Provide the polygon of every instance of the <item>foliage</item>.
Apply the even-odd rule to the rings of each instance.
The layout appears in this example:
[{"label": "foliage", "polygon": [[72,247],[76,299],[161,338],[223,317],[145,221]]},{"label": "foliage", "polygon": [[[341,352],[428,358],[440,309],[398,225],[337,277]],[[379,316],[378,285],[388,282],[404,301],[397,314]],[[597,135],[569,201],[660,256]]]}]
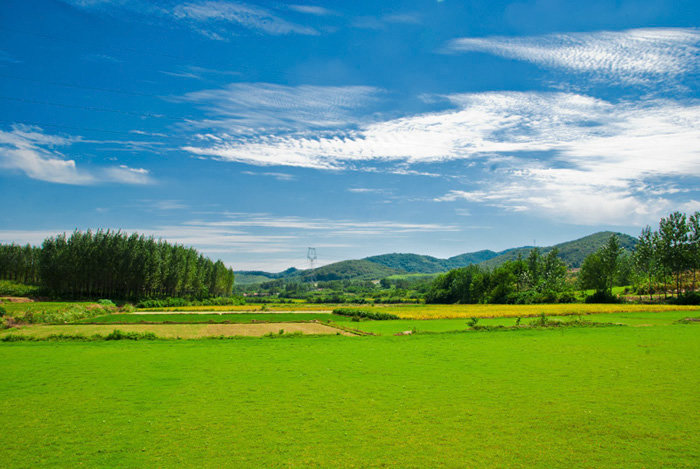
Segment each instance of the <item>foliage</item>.
[{"label": "foliage", "polygon": [[0,296],[26,297],[37,296],[43,293],[40,287],[33,285],[27,285],[23,283],[18,283],[12,280],[0,280]]},{"label": "foliage", "polygon": [[106,336],[105,335],[105,340],[155,340],[158,338],[154,333],[150,332],[125,332],[115,329],[115,330]]},{"label": "foliage", "polygon": [[[32,246],[28,244],[24,246],[18,245],[14,244],[0,244],[0,280],[10,280],[19,284],[32,284],[34,285],[39,283],[39,267],[40,249]],[[12,293],[6,293],[2,291],[5,287],[0,282],[0,294],[19,296],[24,296],[24,295]]]},{"label": "foliage", "polygon": [[20,323],[35,324],[41,323],[54,324],[65,324],[75,322],[84,319],[99,316],[116,310],[116,308],[107,306],[102,307],[94,304],[85,305],[75,304],[69,304],[67,307],[59,309],[51,309],[41,310],[31,309],[14,318]]},{"label": "foliage", "polygon": [[375,311],[359,309],[342,308],[338,308],[333,310],[333,314],[348,317],[357,318],[361,318],[373,320],[395,320],[400,318],[393,314]]},{"label": "foliage", "polygon": [[[554,246],[540,248],[541,253],[545,255],[555,248],[559,251],[559,256],[568,267],[575,268],[581,267],[584,260],[587,256],[601,248],[614,233],[617,236],[620,242],[621,247],[631,252],[635,249],[636,242],[635,238],[626,234],[607,231],[593,234],[579,239],[558,244]],[[508,250],[498,256],[481,263],[481,267],[487,267],[492,268],[501,264],[507,261],[514,261],[519,257],[526,258],[535,247],[523,247]]]},{"label": "foliage", "polygon": [[651,299],[653,293],[662,289],[665,297],[670,283],[678,296],[695,291],[697,284],[697,272],[700,268],[700,211],[689,216],[680,212],[674,212],[660,219],[658,231],[654,231],[648,226],[643,229],[639,237],[638,249],[634,256],[634,268],[639,280],[644,286],[637,284],[637,293],[648,293]]},{"label": "foliage", "polygon": [[620,303],[622,302],[619,297],[613,294],[608,290],[602,289],[604,290],[596,290],[596,292],[590,295],[585,298],[585,302],[591,304],[606,304]]},{"label": "foliage", "polygon": [[[73,297],[105,297],[126,299],[153,298],[172,296],[189,296],[201,298],[231,294],[234,277],[233,271],[225,267],[222,261],[214,262],[200,254],[194,248],[188,248],[134,233],[130,235],[120,232],[98,230],[83,232],[75,231],[68,237],[64,234],[45,239],[41,248],[21,247],[13,245],[0,245],[0,278],[36,282],[45,287],[55,295]],[[22,262],[18,261],[19,256],[24,255]]]},{"label": "foliage", "polygon": [[675,305],[700,305],[700,293],[696,292],[687,292],[682,294],[677,297],[669,299],[668,302]]},{"label": "foliage", "polygon": [[560,298],[568,301],[569,297],[560,296],[566,289],[566,267],[559,257],[556,248],[543,256],[538,249],[532,249],[526,261],[519,257],[516,261],[508,261],[492,270],[488,270],[476,265],[450,271],[437,277],[432,283],[426,295],[426,303],[460,303],[464,304],[493,303],[497,304],[555,302]]},{"label": "foliage", "polygon": [[165,308],[174,307],[197,306],[217,306],[240,305],[245,304],[245,300],[242,298],[234,296],[235,297],[218,297],[199,300],[189,300],[184,298],[170,297],[162,299],[149,299],[140,301],[137,305],[138,308]]}]

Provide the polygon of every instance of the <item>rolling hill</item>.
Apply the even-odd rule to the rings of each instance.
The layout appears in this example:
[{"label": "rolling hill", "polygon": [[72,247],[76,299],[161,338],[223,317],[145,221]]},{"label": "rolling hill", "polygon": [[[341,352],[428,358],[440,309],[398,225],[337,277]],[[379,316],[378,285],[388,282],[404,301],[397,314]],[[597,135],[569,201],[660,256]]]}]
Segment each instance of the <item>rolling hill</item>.
[{"label": "rolling hill", "polygon": [[[504,262],[517,259],[518,255],[528,256],[534,246],[524,246],[497,252],[486,250],[462,254],[445,259],[410,253],[395,253],[372,256],[363,259],[341,261],[313,269],[301,270],[291,268],[279,273],[271,273],[259,271],[244,271],[236,272],[235,284],[242,285],[259,283],[279,279],[295,280],[304,282],[313,281],[344,280],[348,279],[359,280],[378,280],[392,275],[403,274],[433,274],[473,264],[477,264],[490,268],[496,267]],[[604,245],[612,234],[618,234],[622,248],[633,251],[637,239],[626,234],[606,231],[596,233],[585,237],[551,246],[538,248],[545,254],[556,247],[559,251],[559,257],[571,268],[579,268],[584,258]]]}]

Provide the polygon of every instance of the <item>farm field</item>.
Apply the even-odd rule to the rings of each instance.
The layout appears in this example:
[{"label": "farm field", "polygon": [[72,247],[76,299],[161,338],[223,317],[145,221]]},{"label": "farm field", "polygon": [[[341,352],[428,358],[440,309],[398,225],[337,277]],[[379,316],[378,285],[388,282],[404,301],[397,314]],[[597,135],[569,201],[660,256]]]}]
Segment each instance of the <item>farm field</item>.
[{"label": "farm field", "polygon": [[407,319],[437,319],[483,317],[514,317],[537,316],[543,312],[548,315],[615,313],[641,312],[688,311],[700,311],[700,306],[683,306],[656,304],[649,305],[643,304],[584,304],[580,303],[560,304],[510,305],[476,304],[451,305],[435,304],[393,304],[371,305],[363,304],[355,305],[298,303],[296,304],[267,304],[263,310],[261,305],[219,306],[207,306],[141,309],[142,312],[185,312],[200,311],[229,312],[267,312],[281,311],[330,312],[334,309],[341,307],[348,307],[394,314]]},{"label": "farm field", "polygon": [[265,322],[286,322],[321,321],[332,319],[336,322],[349,319],[336,315],[332,316],[328,313],[233,313],[229,314],[223,313],[206,314],[201,312],[192,314],[184,313],[155,313],[133,313],[111,314],[80,320],[79,323],[102,324],[160,323],[242,323]]},{"label": "farm field", "polygon": [[106,336],[115,330],[124,332],[153,333],[159,338],[170,339],[194,339],[210,337],[259,337],[268,334],[279,334],[281,330],[285,334],[335,334],[352,335],[342,330],[318,323],[304,322],[280,322],[253,324],[248,323],[234,324],[142,324],[98,325],[88,324],[52,325],[32,325],[1,332],[0,338],[7,335],[45,338],[54,335],[78,335],[88,337],[95,335]]},{"label": "farm field", "polygon": [[0,391],[10,405],[0,407],[0,423],[7,437],[0,450],[5,467],[103,466],[272,467],[333,466],[361,467],[389,465],[410,467],[697,467],[700,456],[700,422],[692,410],[700,407],[700,369],[694,365],[700,350],[700,326],[675,324],[650,326],[420,335],[408,337],[300,337],[289,340],[57,342],[0,343]]}]

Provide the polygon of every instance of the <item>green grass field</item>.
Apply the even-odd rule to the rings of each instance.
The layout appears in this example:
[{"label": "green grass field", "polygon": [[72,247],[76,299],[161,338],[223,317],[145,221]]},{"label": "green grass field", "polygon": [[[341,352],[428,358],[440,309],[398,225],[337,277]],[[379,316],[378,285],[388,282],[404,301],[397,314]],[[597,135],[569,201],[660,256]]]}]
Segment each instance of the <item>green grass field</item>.
[{"label": "green grass field", "polygon": [[0,343],[0,392],[6,404],[0,408],[0,425],[5,436],[0,455],[4,467],[305,467],[381,467],[697,467],[700,462],[700,420],[696,417],[700,402],[700,368],[695,365],[700,352],[700,326],[694,324],[641,327],[594,328],[424,335],[405,337],[314,337],[283,340],[104,342]]}]

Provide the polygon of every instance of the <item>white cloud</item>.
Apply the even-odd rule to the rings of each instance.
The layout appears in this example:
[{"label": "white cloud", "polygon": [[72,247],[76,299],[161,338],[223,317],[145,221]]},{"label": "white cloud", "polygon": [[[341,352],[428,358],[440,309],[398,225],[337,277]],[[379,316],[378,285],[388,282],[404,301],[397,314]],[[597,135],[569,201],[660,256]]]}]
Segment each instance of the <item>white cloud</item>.
[{"label": "white cloud", "polygon": [[289,5],[288,8],[297,12],[302,13],[309,14],[317,16],[325,16],[336,15],[337,13],[324,7],[312,5]]},{"label": "white cloud", "polygon": [[191,1],[187,2],[169,2],[163,5],[157,2],[152,2],[148,0],[63,0],[67,3],[80,8],[120,14],[124,11],[153,18],[172,21],[173,19],[207,37],[214,40],[226,40],[236,33],[231,30],[231,26],[237,26],[265,34],[274,35],[300,34],[305,35],[315,35],[320,34],[315,29],[288,21],[272,11],[259,6],[240,2],[220,0]]},{"label": "white cloud", "polygon": [[607,31],[588,33],[555,34],[529,37],[511,37],[461,38],[450,41],[445,49],[452,52],[484,52],[534,63],[539,66],[589,74],[595,77],[635,84],[664,81],[697,70],[699,63],[700,30],[676,28],[649,28],[623,31]]},{"label": "white cloud", "polygon": [[[206,1],[204,2],[193,2],[180,4],[172,10],[172,15],[176,18],[182,20],[192,20],[209,25],[213,22],[225,23],[232,23],[268,34],[275,35],[295,34],[312,35],[318,35],[317,31],[313,28],[295,24],[283,19],[269,11],[260,7],[236,2],[220,1]],[[201,32],[212,32],[207,29],[202,29]],[[220,33],[214,32],[220,37]]]},{"label": "white cloud", "polygon": [[233,83],[224,88],[197,91],[172,99],[176,101],[194,103],[203,108],[213,115],[212,119],[189,123],[194,126],[223,128],[230,132],[258,132],[284,129],[295,130],[310,128],[330,128],[347,125],[357,121],[356,113],[360,112],[370,104],[377,102],[382,91],[376,88],[364,86],[288,86],[266,83]]},{"label": "white cloud", "polygon": [[[447,96],[456,108],[444,112],[423,114],[364,125],[358,129],[329,137],[315,136],[308,132],[291,135],[252,136],[221,140],[208,146],[188,146],[186,150],[198,155],[264,166],[295,166],[320,169],[342,169],[366,161],[402,161],[407,164],[426,163],[464,159],[477,166],[469,170],[485,170],[494,162],[507,169],[478,177],[484,187],[453,197],[515,210],[529,210],[587,223],[637,220],[655,211],[654,206],[665,209],[669,203],[667,199],[647,191],[660,178],[700,178],[700,104],[696,101],[653,100],[615,103],[578,94],[526,92],[492,92]],[[609,210],[597,207],[604,201]]]},{"label": "white cloud", "polygon": [[0,131],[0,167],[20,171],[30,178],[55,183],[77,185],[88,185],[107,182],[130,184],[145,184],[153,182],[147,169],[133,168],[123,165],[115,167],[103,167],[90,170],[79,168],[74,159],[66,159],[55,147],[67,146],[82,139],[74,137],[63,137],[44,134],[41,128],[16,124],[12,126],[12,131]]},{"label": "white cloud", "polygon": [[240,172],[243,174],[254,176],[263,176],[272,177],[279,181],[292,181],[297,180],[295,176],[291,174],[279,172],[261,172],[245,171]]}]

